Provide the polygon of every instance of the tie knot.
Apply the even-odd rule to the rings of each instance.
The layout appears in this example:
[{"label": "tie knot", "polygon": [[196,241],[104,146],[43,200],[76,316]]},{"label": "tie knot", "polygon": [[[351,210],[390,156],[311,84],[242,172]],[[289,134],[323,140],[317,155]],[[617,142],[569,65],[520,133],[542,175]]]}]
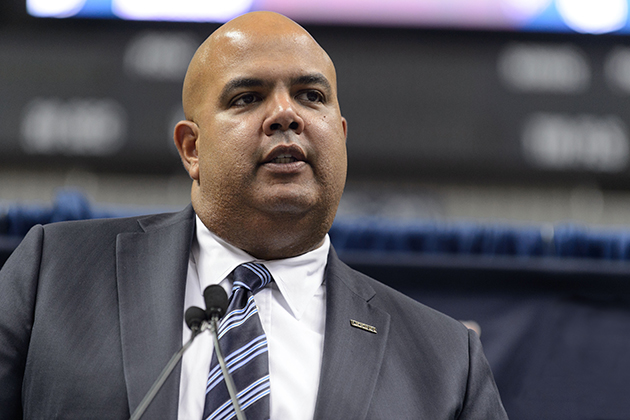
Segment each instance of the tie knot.
[{"label": "tie knot", "polygon": [[272,275],[264,265],[250,262],[239,265],[233,272],[233,287],[234,291],[238,287],[243,287],[249,290],[254,294],[269,284],[273,279]]}]

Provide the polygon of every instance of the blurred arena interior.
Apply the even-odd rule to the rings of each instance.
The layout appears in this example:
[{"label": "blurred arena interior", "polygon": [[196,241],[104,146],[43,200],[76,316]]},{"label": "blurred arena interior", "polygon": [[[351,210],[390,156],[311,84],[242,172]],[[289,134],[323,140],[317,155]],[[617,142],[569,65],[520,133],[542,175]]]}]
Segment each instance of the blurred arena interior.
[{"label": "blurred arena interior", "polygon": [[[627,0],[454,0],[449,2],[388,0],[367,2],[357,11],[356,2],[335,0],[291,1],[274,0],[214,2],[221,9],[191,12],[184,7],[195,2],[158,2],[165,8],[148,13],[145,2],[132,0],[2,0],[0,8],[0,233],[12,223],[9,216],[47,216],[60,191],[78,189],[86,201],[72,201],[110,215],[177,210],[189,204],[190,183],[172,143],[172,127],[182,118],[181,87],[187,64],[198,45],[225,19],[256,7],[281,11],[305,25],[336,63],[342,112],[349,122],[349,179],[331,237],[343,260],[421,301],[480,328],[482,339],[510,419],[625,419],[630,409],[626,396],[630,345],[630,140],[630,26]],[[0,249],[12,249],[21,238],[0,236]]]}]

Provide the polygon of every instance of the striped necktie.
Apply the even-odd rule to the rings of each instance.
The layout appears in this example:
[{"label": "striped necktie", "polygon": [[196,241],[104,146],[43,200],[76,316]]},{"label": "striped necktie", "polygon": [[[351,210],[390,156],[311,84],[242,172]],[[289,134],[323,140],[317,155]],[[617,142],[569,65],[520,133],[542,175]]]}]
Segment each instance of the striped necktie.
[{"label": "striped necktie", "polygon": [[[269,411],[269,394],[270,390],[267,340],[262,327],[253,295],[270,283],[273,279],[269,271],[262,264],[246,263],[239,266],[232,272],[233,288],[230,303],[218,330],[219,341],[228,368],[233,378],[241,408],[248,420],[268,420],[270,416]],[[215,354],[213,354],[207,384],[203,420],[225,420],[235,418],[235,413]]]}]

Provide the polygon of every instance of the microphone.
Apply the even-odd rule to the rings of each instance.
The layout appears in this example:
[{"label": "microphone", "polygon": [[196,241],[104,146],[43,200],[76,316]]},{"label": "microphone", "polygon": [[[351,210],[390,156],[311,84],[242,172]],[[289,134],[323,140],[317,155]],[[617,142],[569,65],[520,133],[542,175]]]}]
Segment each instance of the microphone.
[{"label": "microphone", "polygon": [[207,286],[203,293],[206,307],[206,312],[207,319],[211,320],[215,317],[219,320],[224,316],[228,306],[228,296],[224,289],[219,284]]},{"label": "microphone", "polygon": [[202,324],[207,320],[206,311],[200,308],[195,306],[191,306],[186,310],[185,315],[185,320],[186,324],[192,332],[195,335],[201,332]]}]

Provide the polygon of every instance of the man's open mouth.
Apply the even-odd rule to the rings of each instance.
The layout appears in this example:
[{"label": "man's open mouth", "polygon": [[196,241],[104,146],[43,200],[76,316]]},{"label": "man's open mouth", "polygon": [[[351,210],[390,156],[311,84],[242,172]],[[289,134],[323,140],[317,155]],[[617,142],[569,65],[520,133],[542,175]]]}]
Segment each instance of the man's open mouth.
[{"label": "man's open mouth", "polygon": [[279,156],[278,156],[270,161],[272,163],[284,164],[289,163],[295,162],[298,160],[292,156],[288,154],[283,154]]}]

